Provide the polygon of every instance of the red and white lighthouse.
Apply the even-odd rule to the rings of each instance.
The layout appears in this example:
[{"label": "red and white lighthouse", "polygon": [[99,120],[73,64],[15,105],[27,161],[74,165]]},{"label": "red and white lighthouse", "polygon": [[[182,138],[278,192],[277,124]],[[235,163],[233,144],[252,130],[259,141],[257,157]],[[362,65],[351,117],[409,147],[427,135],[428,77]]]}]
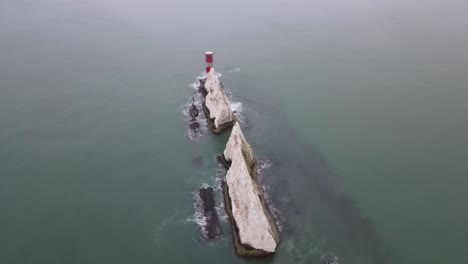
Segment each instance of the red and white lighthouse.
[{"label": "red and white lighthouse", "polygon": [[203,53],[205,54],[206,69],[206,73],[209,73],[211,69],[213,66],[213,58],[214,52],[212,51],[207,51]]}]

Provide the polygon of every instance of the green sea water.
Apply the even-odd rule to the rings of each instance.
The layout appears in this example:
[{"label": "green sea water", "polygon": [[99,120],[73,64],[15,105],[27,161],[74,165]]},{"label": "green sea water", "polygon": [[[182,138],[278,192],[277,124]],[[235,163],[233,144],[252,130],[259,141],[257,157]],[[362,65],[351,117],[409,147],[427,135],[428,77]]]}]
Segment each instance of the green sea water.
[{"label": "green sea water", "polygon": [[[0,263],[16,264],[43,263],[321,263],[331,258],[346,264],[468,263],[465,249],[468,244],[468,164],[468,4],[463,1],[372,1],[364,0],[340,1],[270,0],[248,1],[38,0],[7,0],[0,4]],[[192,140],[185,112],[192,97],[199,98],[191,85],[204,69],[203,54],[205,50],[215,50],[215,66],[236,107],[245,134],[260,161],[261,181],[281,228],[282,241],[274,258],[251,260],[236,257],[232,245],[229,223],[224,212],[219,187],[224,174],[215,158],[224,148],[229,134],[214,136],[202,124],[201,133]],[[195,191],[206,184],[214,187],[223,231],[221,239],[207,241],[201,234]]]}]

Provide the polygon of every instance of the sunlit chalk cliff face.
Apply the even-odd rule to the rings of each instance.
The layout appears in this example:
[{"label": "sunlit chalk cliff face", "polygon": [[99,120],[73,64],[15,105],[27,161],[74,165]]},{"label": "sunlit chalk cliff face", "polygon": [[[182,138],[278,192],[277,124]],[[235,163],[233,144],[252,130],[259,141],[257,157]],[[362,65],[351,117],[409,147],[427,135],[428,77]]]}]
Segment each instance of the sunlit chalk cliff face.
[{"label": "sunlit chalk cliff face", "polygon": [[223,185],[226,209],[230,217],[233,231],[233,237],[235,249],[237,254],[243,256],[265,256],[274,253],[279,242],[278,232],[272,217],[265,201],[261,188],[259,188],[256,177],[255,162],[251,146],[248,144],[240,128],[239,123],[235,123],[232,132],[223,155],[226,162],[230,166],[227,172],[226,181]]},{"label": "sunlit chalk cliff face", "polygon": [[203,106],[203,109],[207,118],[210,122],[210,127],[214,133],[220,133],[224,130],[233,126],[236,120],[236,118],[232,112],[230,108],[230,102],[224,91],[223,87],[213,67],[207,75],[206,79],[203,81],[201,83],[203,89],[200,89],[205,99]]}]

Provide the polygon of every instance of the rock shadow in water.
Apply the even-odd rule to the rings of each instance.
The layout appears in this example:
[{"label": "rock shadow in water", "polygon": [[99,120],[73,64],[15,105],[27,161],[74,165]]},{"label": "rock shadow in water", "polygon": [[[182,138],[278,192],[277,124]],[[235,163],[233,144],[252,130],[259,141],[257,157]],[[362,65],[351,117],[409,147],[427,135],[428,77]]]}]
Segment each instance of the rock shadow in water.
[{"label": "rock shadow in water", "polygon": [[[262,154],[268,157],[272,162],[272,168],[265,170],[264,183],[270,187],[269,193],[274,203],[286,218],[282,234],[284,243],[289,245],[285,246],[297,263],[312,263],[385,264],[389,263],[390,254],[384,246],[371,222],[363,217],[355,201],[351,196],[337,191],[340,182],[339,178],[314,146],[309,144],[296,133],[293,128],[287,121],[286,115],[273,108],[263,105],[258,106],[249,104],[255,113],[245,112],[244,116],[250,116],[249,121],[258,124],[246,132],[247,136],[257,150],[267,149]],[[268,142],[261,146],[255,145],[255,135],[263,135],[257,142]],[[257,123],[270,124],[269,128],[263,127]]]}]

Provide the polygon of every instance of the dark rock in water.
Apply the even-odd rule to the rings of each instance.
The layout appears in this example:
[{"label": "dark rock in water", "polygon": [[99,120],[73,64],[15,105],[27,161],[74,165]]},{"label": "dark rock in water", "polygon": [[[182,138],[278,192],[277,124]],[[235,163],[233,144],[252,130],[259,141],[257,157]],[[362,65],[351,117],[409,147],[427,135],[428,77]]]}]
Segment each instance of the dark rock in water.
[{"label": "dark rock in water", "polygon": [[200,84],[198,88],[198,90],[203,96],[204,98],[207,94],[207,91],[205,89],[205,85],[204,87],[206,79],[201,79],[199,80]]},{"label": "dark rock in water", "polygon": [[191,123],[190,121],[189,127],[190,129],[196,132],[199,130],[200,124],[196,121],[192,121]]},{"label": "dark rock in water", "polygon": [[232,162],[228,160],[227,161],[222,153],[221,155],[219,155],[218,154],[217,159],[226,169],[230,169],[228,168],[230,167]]},{"label": "dark rock in water", "polygon": [[198,118],[199,112],[197,108],[194,104],[192,104],[189,110],[190,115],[192,118],[193,121],[197,116]]},{"label": "dark rock in water", "polygon": [[192,103],[189,109],[189,113],[193,121],[197,116],[198,118],[199,112],[199,111],[197,107],[195,106],[194,102],[195,100],[193,96],[192,99]]},{"label": "dark rock in water", "polygon": [[218,216],[216,211],[215,204],[213,188],[211,186],[206,188],[200,188],[199,193],[200,197],[203,203],[203,211],[206,218],[206,224],[205,229],[207,238],[211,239],[221,235],[221,229]]},{"label": "dark rock in water", "polygon": [[203,207],[204,213],[214,210],[215,205],[214,196],[214,192],[212,187],[209,187],[205,188],[201,188],[199,192],[200,194],[200,198],[202,199],[203,203]]}]

